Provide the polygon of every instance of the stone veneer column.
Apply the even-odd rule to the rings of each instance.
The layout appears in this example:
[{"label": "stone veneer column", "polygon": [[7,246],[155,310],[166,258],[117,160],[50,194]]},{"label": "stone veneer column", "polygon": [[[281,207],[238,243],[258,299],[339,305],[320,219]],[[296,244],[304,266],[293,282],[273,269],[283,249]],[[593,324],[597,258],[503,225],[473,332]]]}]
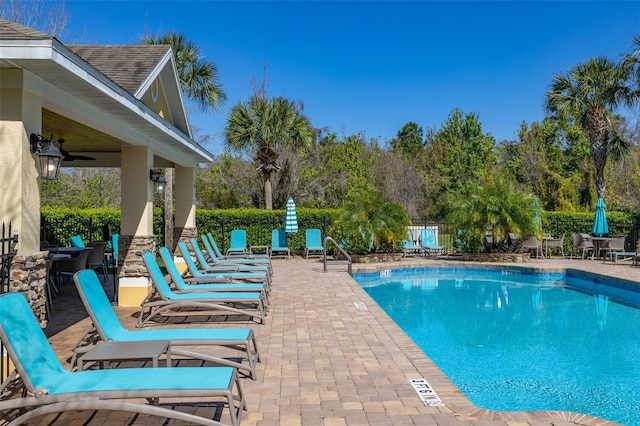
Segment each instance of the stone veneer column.
[{"label": "stone veneer column", "polygon": [[178,242],[185,242],[192,252],[191,247],[190,239],[194,238],[198,239],[197,229],[192,227],[180,227],[178,228],[174,228],[174,245],[175,249],[173,254],[176,256],[181,256],[181,253],[178,247]]},{"label": "stone veneer column", "polygon": [[46,263],[46,259],[48,252],[44,251],[31,255],[15,255],[11,267],[11,273],[9,291],[14,292],[20,292],[24,294],[42,328],[47,327],[46,306],[46,282],[47,278]]},{"label": "stone veneer column", "polygon": [[190,253],[194,254],[189,240],[192,238],[198,239],[197,228],[189,227],[181,227],[177,228],[174,228],[174,245],[175,249],[173,255],[176,265],[180,272],[183,272],[187,267],[182,256],[182,254],[178,247],[178,242],[185,242],[189,249]]},{"label": "stone veneer column", "polygon": [[151,289],[151,284],[147,270],[143,260],[143,254],[148,251],[156,253],[156,241],[154,235],[142,236],[120,235],[118,247],[119,253],[118,260],[119,282],[126,281],[127,285],[118,287],[118,302],[119,306],[139,306]]}]

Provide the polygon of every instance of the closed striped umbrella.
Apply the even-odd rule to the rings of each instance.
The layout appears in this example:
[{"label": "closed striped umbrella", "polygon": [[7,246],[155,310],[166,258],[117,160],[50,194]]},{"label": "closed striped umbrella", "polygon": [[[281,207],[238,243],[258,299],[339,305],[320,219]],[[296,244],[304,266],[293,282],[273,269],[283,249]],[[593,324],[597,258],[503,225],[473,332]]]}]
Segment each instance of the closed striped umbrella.
[{"label": "closed striped umbrella", "polygon": [[285,231],[288,233],[294,233],[298,232],[298,224],[297,220],[296,207],[293,198],[289,197],[286,205],[285,226]]}]

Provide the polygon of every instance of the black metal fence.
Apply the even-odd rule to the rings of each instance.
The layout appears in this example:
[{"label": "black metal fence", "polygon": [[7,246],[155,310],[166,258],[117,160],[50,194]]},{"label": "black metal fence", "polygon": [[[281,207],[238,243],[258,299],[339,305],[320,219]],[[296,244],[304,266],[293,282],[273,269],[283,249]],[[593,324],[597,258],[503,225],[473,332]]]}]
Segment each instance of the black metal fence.
[{"label": "black metal fence", "polygon": [[[412,224],[410,228],[412,231],[424,228],[437,228],[437,232],[438,244],[446,247],[448,253],[454,252],[454,248],[455,236],[447,231],[444,218],[432,218],[422,217],[420,218],[412,218]],[[414,231],[414,241],[419,240],[420,235],[415,235]]]},{"label": "black metal fence", "polygon": [[8,292],[9,288],[10,274],[11,265],[16,252],[16,247],[18,240],[17,232],[14,236],[12,232],[11,222],[7,225],[3,223],[0,238],[0,294]]},{"label": "black metal fence", "polygon": [[[101,241],[109,238],[104,232],[119,233],[120,229],[119,217],[98,219],[88,218],[48,218],[43,216],[41,222],[41,239],[46,240],[53,245],[65,246],[69,245],[69,237],[78,234],[87,242]],[[241,228],[249,230],[247,237],[250,245],[269,245],[271,241],[271,230],[284,227],[284,215],[267,217],[257,221],[255,217],[251,218],[251,223],[241,223],[237,220],[226,220],[224,216],[217,217],[213,220],[206,220],[203,224],[199,219],[197,225],[199,232],[212,232],[223,251],[228,248],[231,230],[237,228]],[[327,216],[307,218],[299,216],[299,233],[291,234],[289,240],[290,247],[297,253],[304,250],[305,229],[310,228],[320,228],[323,236],[327,236],[332,220]],[[455,240],[455,236],[447,231],[444,218],[433,218],[421,217],[412,219],[412,228],[437,227],[438,231],[438,244],[445,246],[451,253]],[[164,217],[161,210],[154,213],[154,223],[153,228],[158,246],[164,246]],[[627,236],[627,250],[636,250],[640,234],[640,218],[635,218]],[[566,246],[570,245],[569,239]]]},{"label": "black metal fence", "polygon": [[[8,292],[11,278],[10,271],[12,262],[16,252],[16,247],[18,240],[18,235],[12,233],[11,222],[7,225],[3,223],[0,238],[0,294]],[[5,354],[4,344],[0,340],[0,383],[4,382],[11,372],[9,363]]]}]

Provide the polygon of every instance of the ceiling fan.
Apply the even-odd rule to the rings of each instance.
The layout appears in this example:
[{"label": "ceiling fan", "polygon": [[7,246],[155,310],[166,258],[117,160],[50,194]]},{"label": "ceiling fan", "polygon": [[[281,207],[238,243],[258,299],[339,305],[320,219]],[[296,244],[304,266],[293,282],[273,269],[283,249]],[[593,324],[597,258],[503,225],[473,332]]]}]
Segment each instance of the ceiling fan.
[{"label": "ceiling fan", "polygon": [[[63,149],[62,144],[63,146],[64,140],[65,139],[58,139],[57,142],[58,142],[60,151],[63,156],[62,162],[63,161],[85,160],[95,160],[95,158],[87,156],[78,155],[74,155]],[[52,138],[53,140],[53,135]]]}]

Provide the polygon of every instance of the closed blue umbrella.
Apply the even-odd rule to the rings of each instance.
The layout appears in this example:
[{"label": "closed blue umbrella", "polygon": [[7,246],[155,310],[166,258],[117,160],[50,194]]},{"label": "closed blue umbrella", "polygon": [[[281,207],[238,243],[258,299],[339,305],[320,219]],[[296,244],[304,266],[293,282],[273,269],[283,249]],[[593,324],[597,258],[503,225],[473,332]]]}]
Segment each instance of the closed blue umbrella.
[{"label": "closed blue umbrella", "polygon": [[290,233],[298,233],[298,225],[296,211],[296,207],[293,198],[289,197],[286,205],[285,226],[285,232]]},{"label": "closed blue umbrella", "polygon": [[605,210],[605,206],[604,202],[602,198],[598,198],[596,205],[594,221],[592,228],[592,235],[600,237],[609,233],[609,230]]}]

